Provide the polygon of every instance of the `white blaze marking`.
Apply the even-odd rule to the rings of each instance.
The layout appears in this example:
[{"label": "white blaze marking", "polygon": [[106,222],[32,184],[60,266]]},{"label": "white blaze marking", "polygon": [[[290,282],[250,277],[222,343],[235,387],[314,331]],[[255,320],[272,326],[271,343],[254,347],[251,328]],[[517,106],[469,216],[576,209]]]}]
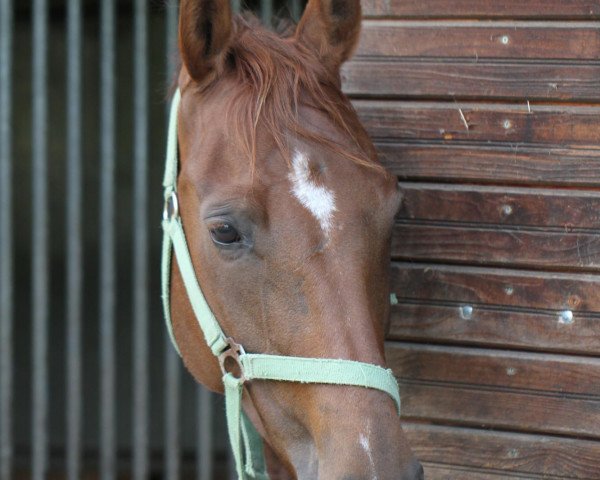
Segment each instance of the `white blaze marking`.
[{"label": "white blaze marking", "polygon": [[361,432],[359,435],[359,442],[361,446],[366,453],[369,459],[370,466],[373,474],[372,480],[377,480],[375,468],[374,461],[372,454],[368,437]]},{"label": "white blaze marking", "polygon": [[312,215],[316,218],[324,232],[328,234],[331,228],[333,214],[336,210],[334,193],[323,186],[318,185],[311,181],[308,158],[304,153],[295,150],[292,163],[293,171],[290,175],[290,179],[292,183],[292,192],[302,205],[309,210]]}]

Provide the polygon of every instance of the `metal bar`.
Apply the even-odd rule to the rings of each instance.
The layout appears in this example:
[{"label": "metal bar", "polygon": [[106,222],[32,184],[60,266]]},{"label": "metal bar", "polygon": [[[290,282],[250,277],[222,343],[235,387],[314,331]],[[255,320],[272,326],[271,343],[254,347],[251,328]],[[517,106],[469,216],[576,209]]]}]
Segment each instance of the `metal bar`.
[{"label": "metal bar", "polygon": [[12,0],[0,0],[0,260],[0,320],[0,480],[8,480],[12,477],[13,443],[12,419],[13,393],[13,285],[12,186],[12,132],[11,125],[12,103],[12,31],[13,12]]},{"label": "metal bar", "polygon": [[181,419],[179,414],[180,408],[181,386],[181,362],[171,343],[170,338],[167,333],[165,340],[166,355],[165,374],[165,443],[164,447],[165,465],[165,478],[168,480],[175,480],[180,478],[180,458],[181,454],[180,435],[180,423]]},{"label": "metal bar", "polygon": [[232,8],[234,13],[237,14],[241,12],[242,8],[242,0],[232,0]]},{"label": "metal bar", "polygon": [[213,472],[213,447],[212,422],[213,414],[212,395],[204,386],[197,385],[198,421],[197,456],[197,476],[198,480],[207,480],[212,478]]},{"label": "metal bar", "polygon": [[33,0],[33,18],[32,89],[33,93],[32,132],[32,292],[32,364],[33,368],[32,381],[32,446],[33,450],[32,467],[32,479],[41,480],[45,478],[48,461],[48,435],[47,428],[48,406],[48,382],[47,359],[48,336],[48,217],[47,182],[47,46],[48,42],[47,29],[47,0]]},{"label": "metal bar", "polygon": [[[165,480],[178,480],[180,476],[180,422],[180,418],[181,362],[172,344],[166,328],[164,330],[166,352],[165,353],[165,442],[164,450],[165,460]],[[178,14],[178,6],[176,1],[169,1],[166,7],[166,48],[167,70],[170,79],[175,73],[177,65],[175,57],[177,42]],[[166,113],[166,127],[168,123],[170,105],[167,104]]]},{"label": "metal bar", "polygon": [[135,0],[134,15],[134,134],[133,237],[133,364],[134,381],[133,404],[133,479],[144,480],[148,475],[148,333],[148,189],[147,185],[148,175],[147,159],[148,155],[148,37],[147,0]]},{"label": "metal bar", "polygon": [[228,477],[227,475],[228,480],[237,480],[237,476],[235,460],[233,453],[229,447],[227,450],[227,457]]},{"label": "metal bar", "polygon": [[289,0],[290,6],[290,12],[292,19],[296,22],[300,21],[300,17],[302,12],[301,0]]},{"label": "metal bar", "polygon": [[165,343],[166,352],[165,377],[165,441],[164,450],[165,460],[166,480],[176,480],[180,478],[180,420],[179,412],[180,405],[181,363],[179,358],[171,343],[169,336],[166,334]]},{"label": "metal bar", "polygon": [[48,17],[46,0],[34,0],[33,4],[32,73],[33,108],[31,137],[32,141],[32,277],[31,303],[32,307],[32,446],[33,451],[32,466],[32,479],[41,480],[45,478],[48,461],[48,435],[47,428],[48,406],[48,381],[47,360],[48,338],[48,211],[47,186],[47,23]]},{"label": "metal bar", "polygon": [[262,0],[260,4],[260,9],[262,22],[267,26],[270,26],[272,21],[273,15],[273,0]]},{"label": "metal bar", "polygon": [[69,0],[67,18],[67,87],[66,91],[67,101],[67,165],[66,188],[66,236],[67,240],[66,271],[66,308],[67,312],[66,353],[67,358],[66,375],[67,379],[66,410],[66,449],[67,479],[72,480],[80,479],[81,463],[82,401],[82,389],[81,366],[82,358],[81,335],[82,309],[82,218],[81,203],[82,199],[81,150],[81,52],[82,30],[81,0]]},{"label": "metal bar", "polygon": [[102,480],[114,480],[116,475],[115,426],[115,294],[116,296],[114,200],[115,140],[115,9],[114,0],[103,0],[101,4],[101,123],[100,224],[100,342],[100,472]]}]

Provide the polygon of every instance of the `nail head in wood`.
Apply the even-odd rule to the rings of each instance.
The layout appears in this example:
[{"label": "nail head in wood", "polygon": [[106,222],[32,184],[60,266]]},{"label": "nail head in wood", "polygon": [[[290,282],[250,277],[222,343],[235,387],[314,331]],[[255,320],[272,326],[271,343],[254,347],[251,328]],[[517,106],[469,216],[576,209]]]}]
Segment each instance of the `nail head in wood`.
[{"label": "nail head in wood", "polygon": [[565,310],[559,313],[559,323],[564,324],[572,324],[573,322],[573,312],[570,310]]},{"label": "nail head in wood", "polygon": [[473,307],[469,305],[465,305],[460,307],[460,315],[462,319],[471,319],[473,314]]}]

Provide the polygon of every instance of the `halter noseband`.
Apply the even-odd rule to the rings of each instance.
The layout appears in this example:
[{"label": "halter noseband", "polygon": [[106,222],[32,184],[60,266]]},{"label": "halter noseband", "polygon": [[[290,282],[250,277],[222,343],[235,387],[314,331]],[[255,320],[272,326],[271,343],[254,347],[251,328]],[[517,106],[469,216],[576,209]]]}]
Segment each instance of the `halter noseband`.
[{"label": "halter noseband", "polygon": [[[187,244],[179,211],[177,192],[178,157],[177,130],[178,109],[181,97],[178,89],[172,101],[169,125],[165,173],[163,182],[165,201],[162,224],[164,233],[161,264],[162,296],[166,325],[174,347],[180,353],[173,334],[170,306],[171,253],[173,248],[191,306],[208,345],[214,355],[218,358],[223,374],[228,432],[234,456],[238,479],[243,480],[249,479],[268,480],[265,468],[261,438],[242,410],[243,383],[255,380],[263,380],[356,386],[380,390],[392,397],[400,413],[400,396],[397,382],[391,370],[376,365],[349,360],[312,358],[246,353],[241,345],[225,335],[206,301],[197,280]],[[231,361],[238,368],[238,377],[231,372]]]}]

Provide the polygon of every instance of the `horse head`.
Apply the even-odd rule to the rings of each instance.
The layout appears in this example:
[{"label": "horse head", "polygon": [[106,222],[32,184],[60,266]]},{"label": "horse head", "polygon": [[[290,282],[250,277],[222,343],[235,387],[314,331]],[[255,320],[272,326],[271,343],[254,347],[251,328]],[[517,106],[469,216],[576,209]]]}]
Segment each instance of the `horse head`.
[{"label": "horse head", "polygon": [[[384,331],[389,312],[389,257],[393,220],[401,199],[395,178],[378,163],[376,152],[348,99],[340,92],[340,65],[350,57],[358,40],[361,19],[360,0],[311,0],[295,31],[280,37],[249,17],[232,17],[228,0],[182,0],[178,41],[183,62],[178,79],[180,98],[177,135],[180,163],[177,179],[178,206],[195,274],[208,304],[223,331],[243,345],[246,351],[284,356],[350,360],[385,367]],[[410,451],[392,398],[379,390],[353,386],[253,380],[243,385],[243,409],[289,476],[306,479],[422,479],[422,469]],[[187,368],[200,383],[217,392],[223,392],[220,366],[206,343],[188,299],[179,267],[173,262],[170,297],[174,337]]]}]

